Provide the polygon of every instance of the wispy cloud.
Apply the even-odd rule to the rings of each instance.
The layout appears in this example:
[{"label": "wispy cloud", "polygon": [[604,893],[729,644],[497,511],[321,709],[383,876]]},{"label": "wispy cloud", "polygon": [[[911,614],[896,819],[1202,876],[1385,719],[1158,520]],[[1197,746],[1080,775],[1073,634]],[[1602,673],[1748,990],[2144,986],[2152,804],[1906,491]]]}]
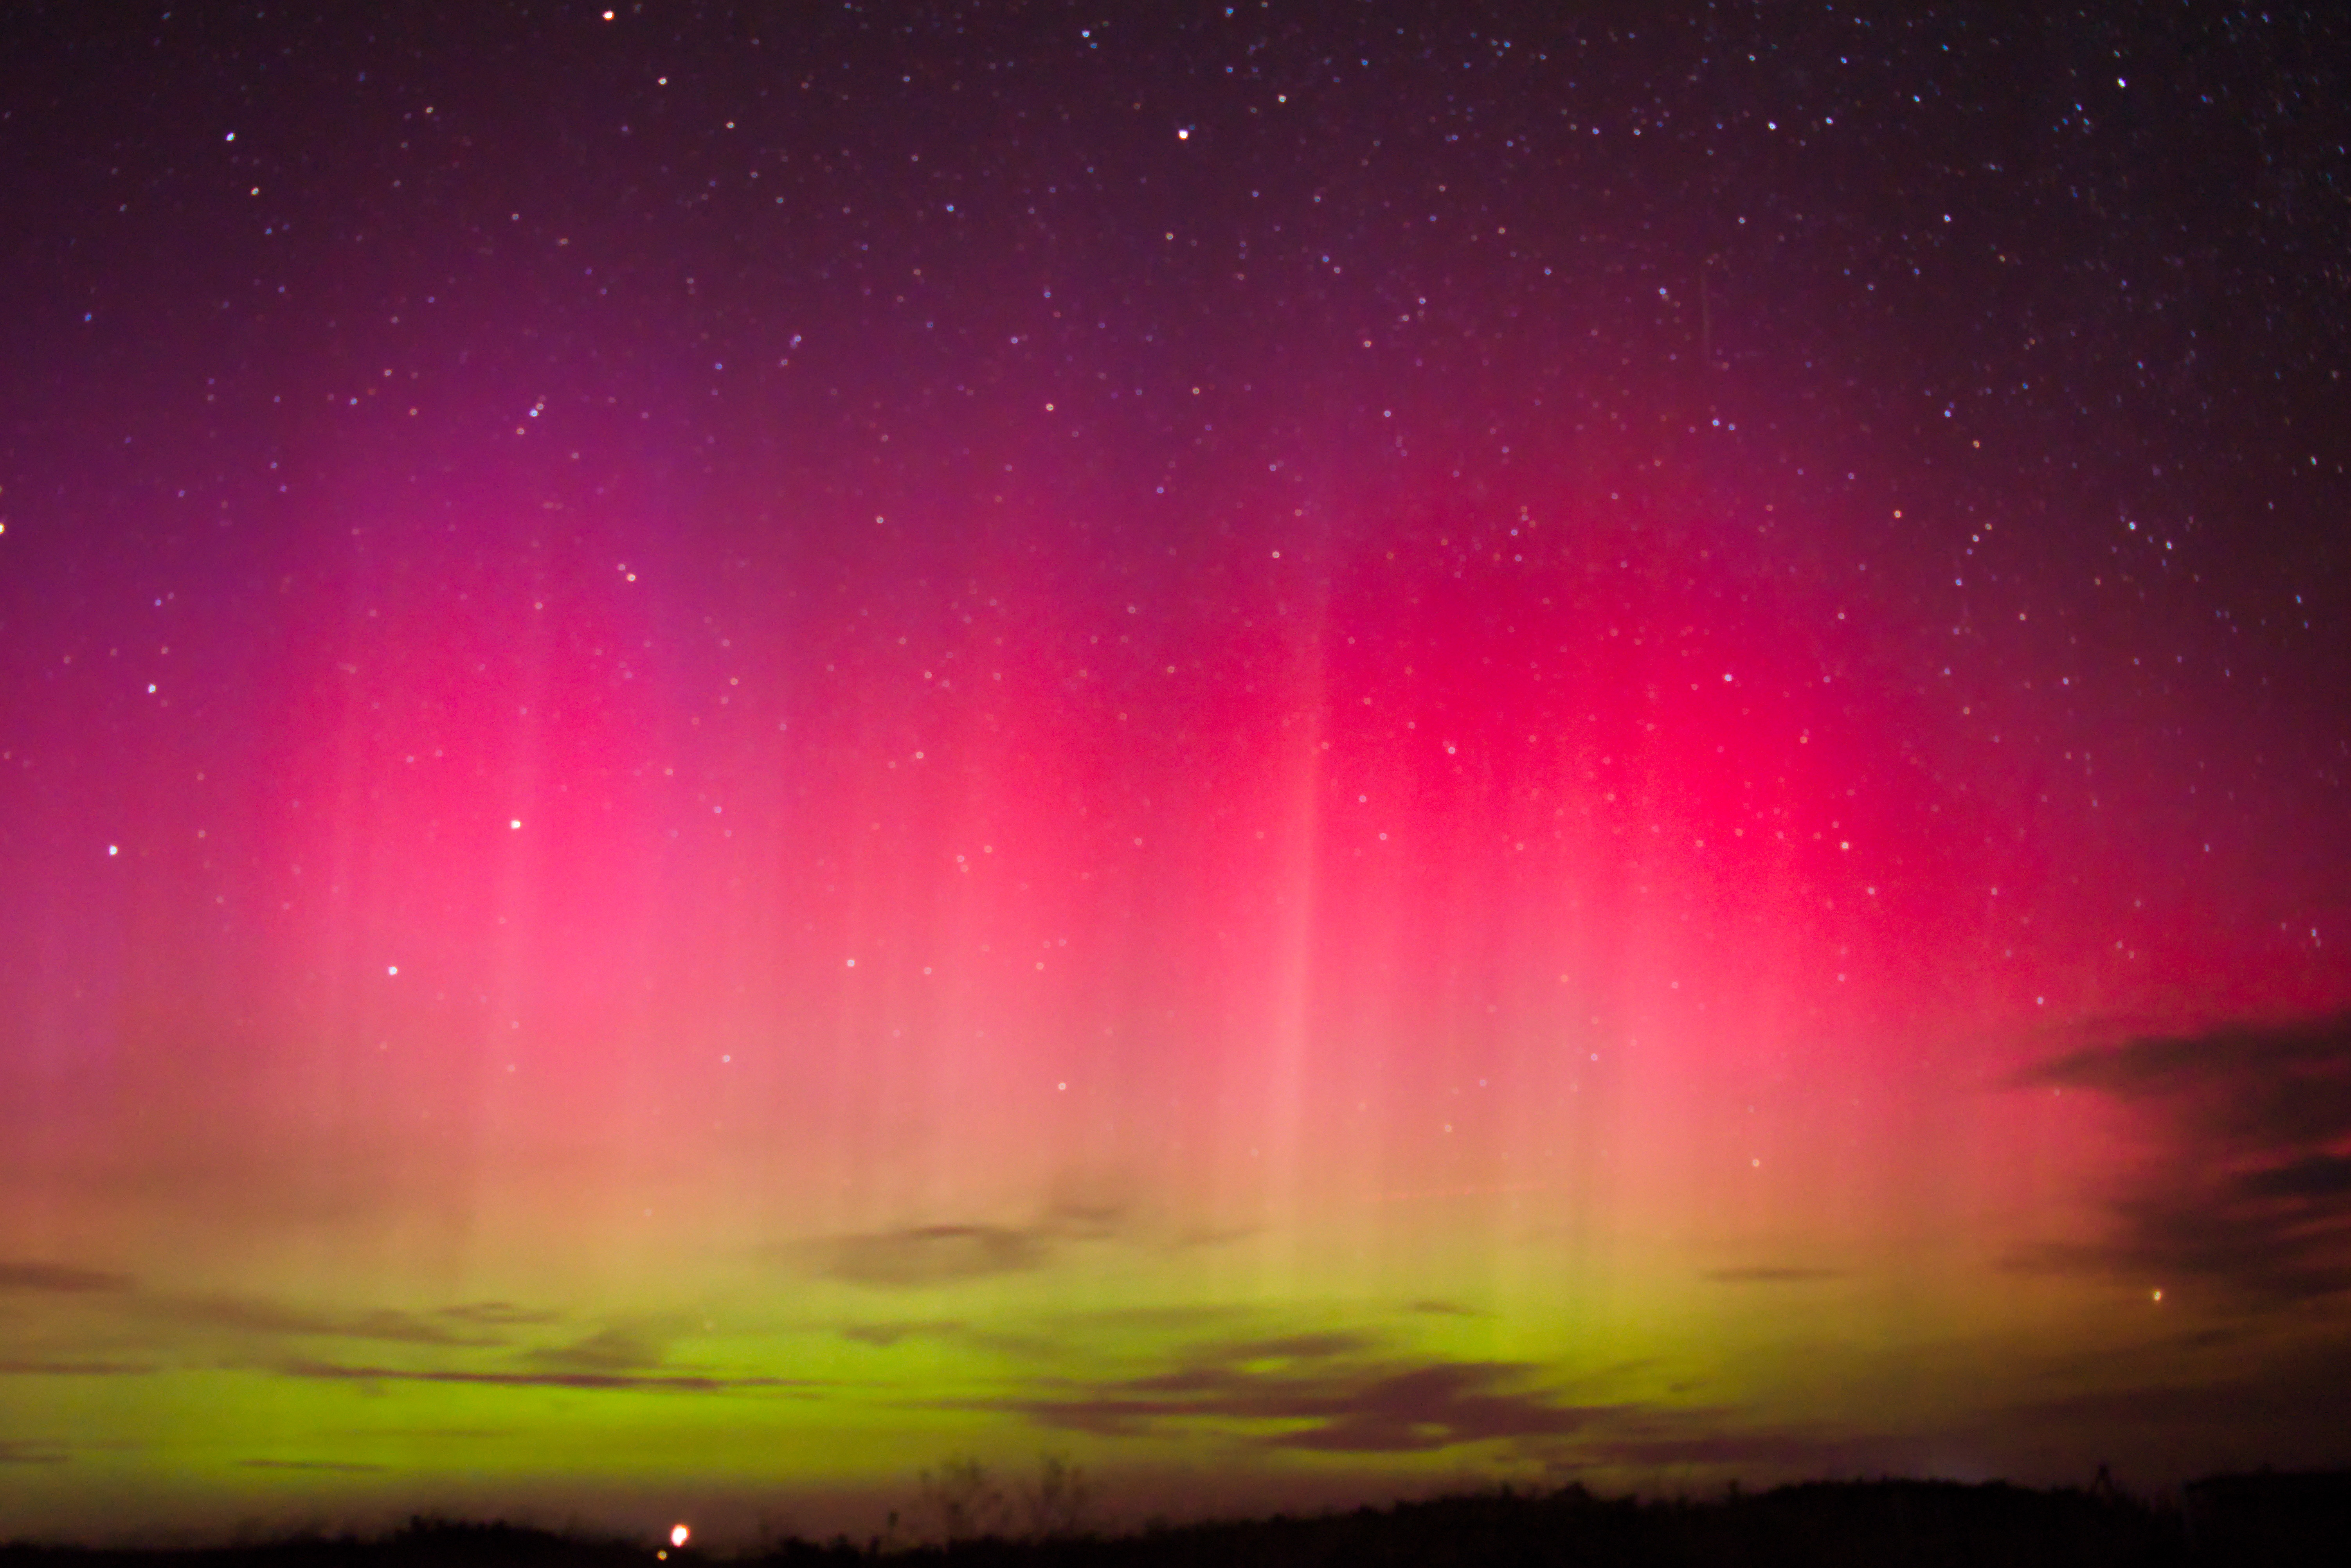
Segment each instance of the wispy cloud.
[{"label": "wispy cloud", "polygon": [[822,1380],[776,1377],[686,1375],[603,1374],[580,1372],[519,1372],[401,1368],[297,1361],[283,1364],[277,1369],[283,1375],[300,1378],[353,1382],[409,1382],[524,1387],[556,1387],[578,1390],[708,1394],[747,1389],[824,1387]]},{"label": "wispy cloud", "polygon": [[1069,1174],[1058,1182],[1032,1222],[1014,1224],[967,1221],[913,1225],[811,1239],[779,1249],[780,1255],[810,1273],[883,1290],[930,1287],[1046,1269],[1071,1251],[1092,1244],[1116,1243],[1176,1250],[1209,1242],[1211,1239],[1169,1237],[1136,1198],[1130,1183],[1111,1174]]},{"label": "wispy cloud", "polygon": [[45,1262],[0,1260],[0,1291],[66,1293],[116,1292],[130,1291],[135,1282],[126,1275],[89,1269]]},{"label": "wispy cloud", "polygon": [[905,1288],[935,1285],[1039,1269],[1049,1260],[1051,1238],[1049,1229],[977,1225],[935,1225],[845,1236],[817,1243],[808,1249],[820,1271],[846,1281],[875,1287]]},{"label": "wispy cloud", "polygon": [[2019,1079],[2022,1086],[2074,1088],[2102,1093],[2145,1111],[2162,1150],[2113,1198],[2109,1235],[2094,1243],[2043,1246],[2011,1260],[2021,1268],[2099,1270],[2144,1281],[2198,1277],[2269,1300],[2306,1300],[2351,1289],[2351,1014],[2280,1026],[2231,1025],[2191,1036],[2141,1039],[2114,1048],[2074,1051],[2034,1068]]},{"label": "wispy cloud", "polygon": [[528,1308],[500,1300],[444,1306],[435,1311],[435,1316],[483,1327],[509,1327],[541,1325],[559,1321],[562,1314],[549,1310]]},{"label": "wispy cloud", "polygon": [[[445,1353],[507,1350],[523,1326],[559,1322],[561,1314],[507,1302],[470,1303],[427,1312],[359,1304],[312,1304],[246,1295],[184,1293],[142,1288],[129,1277],[71,1265],[18,1260],[0,1264],[0,1291],[16,1291],[10,1312],[22,1322],[16,1339],[0,1356],[0,1378],[144,1376],[191,1365],[274,1364],[287,1356],[318,1361],[334,1343],[392,1345]],[[601,1374],[646,1370],[659,1361],[663,1346],[640,1330],[609,1330],[533,1354],[533,1372]]]},{"label": "wispy cloud", "polygon": [[660,1365],[665,1355],[665,1342],[638,1328],[611,1326],[570,1343],[530,1351],[525,1358],[538,1367],[566,1373],[617,1374],[644,1371]]},{"label": "wispy cloud", "polygon": [[1708,1270],[1703,1277],[1713,1282],[1735,1284],[1784,1284],[1819,1282],[1844,1278],[1842,1271],[1828,1269],[1792,1266],[1756,1266]]},{"label": "wispy cloud", "polygon": [[65,1450],[55,1445],[0,1438],[0,1466],[19,1465],[23,1466],[63,1464],[69,1458]]},{"label": "wispy cloud", "polygon": [[461,1333],[431,1319],[392,1308],[341,1312],[298,1308],[258,1299],[230,1297],[154,1297],[141,1302],[141,1312],[182,1326],[223,1329],[266,1336],[346,1338],[440,1346],[481,1346],[503,1343],[496,1339]]},{"label": "wispy cloud", "polygon": [[928,1320],[849,1324],[841,1330],[842,1336],[858,1343],[885,1348],[910,1338],[937,1338],[952,1336],[963,1332],[967,1325],[956,1320]]}]

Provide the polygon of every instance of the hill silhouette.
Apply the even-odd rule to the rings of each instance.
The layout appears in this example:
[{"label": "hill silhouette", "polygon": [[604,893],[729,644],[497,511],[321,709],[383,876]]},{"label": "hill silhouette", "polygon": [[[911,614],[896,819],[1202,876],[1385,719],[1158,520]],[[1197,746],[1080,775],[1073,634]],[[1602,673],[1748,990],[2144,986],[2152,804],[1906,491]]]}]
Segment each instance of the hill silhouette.
[{"label": "hill silhouette", "polygon": [[792,1540],[735,1554],[660,1551],[654,1543],[568,1535],[517,1525],[421,1520],[381,1538],[302,1537],[265,1543],[193,1549],[114,1549],[20,1543],[0,1547],[0,1568],[635,1568],[721,1563],[789,1565],[886,1563],[1090,1568],[1175,1568],[1196,1563],[1292,1568],[1383,1565],[1576,1564],[1578,1568],[1778,1568],[1782,1565],[1867,1563],[1876,1568],[1943,1568],[1969,1564],[2221,1568],[2343,1563],[2351,1545],[2351,1472],[2261,1474],[2208,1478],[2158,1503],[2132,1498],[2108,1486],[2039,1490],[2008,1484],[1907,1480],[1805,1483],[1698,1501],[1601,1498],[1578,1486],[1545,1493],[1491,1492],[1326,1514],[1160,1526],[1124,1535],[1013,1539],[995,1536],[922,1545]]}]

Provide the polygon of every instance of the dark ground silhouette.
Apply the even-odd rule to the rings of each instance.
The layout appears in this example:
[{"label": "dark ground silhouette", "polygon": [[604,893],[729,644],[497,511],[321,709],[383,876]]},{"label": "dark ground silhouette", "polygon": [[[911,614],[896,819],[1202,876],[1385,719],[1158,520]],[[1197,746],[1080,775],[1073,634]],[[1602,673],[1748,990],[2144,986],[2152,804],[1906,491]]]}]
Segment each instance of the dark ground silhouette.
[{"label": "dark ground silhouette", "polygon": [[[2203,1479],[2154,1503],[2102,1486],[2042,1491],[2011,1485],[1905,1480],[1809,1483],[1701,1501],[1603,1499],[1576,1487],[1546,1493],[1494,1492],[1346,1512],[1155,1528],[1125,1535],[1017,1540],[991,1537],[928,1547],[789,1541],[763,1550],[726,1555],[670,1551],[664,1568],[723,1562],[776,1566],[883,1563],[1171,1568],[1196,1563],[1292,1568],[1373,1565],[1567,1564],[1763,1568],[1811,1564],[1906,1568],[1981,1563],[2022,1568],[2043,1565],[2283,1565],[2351,1563],[2351,1472],[2264,1473]],[[257,1545],[171,1551],[110,1550],[21,1544],[0,1547],[0,1568],[639,1568],[657,1563],[654,1543],[567,1536],[517,1526],[421,1521],[379,1540],[305,1538]]]}]

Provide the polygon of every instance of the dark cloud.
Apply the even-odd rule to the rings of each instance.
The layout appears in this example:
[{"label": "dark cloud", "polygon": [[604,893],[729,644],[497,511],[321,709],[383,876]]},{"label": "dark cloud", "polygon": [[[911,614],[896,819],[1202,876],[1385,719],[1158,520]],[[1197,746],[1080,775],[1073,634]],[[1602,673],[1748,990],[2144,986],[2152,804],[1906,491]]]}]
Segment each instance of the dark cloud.
[{"label": "dark cloud", "polygon": [[1050,1252],[1049,1230],[977,1225],[938,1225],[848,1236],[818,1244],[814,1250],[820,1270],[835,1278],[864,1285],[898,1288],[939,1284],[1038,1269],[1047,1261]]},{"label": "dark cloud", "polygon": [[93,1376],[149,1375],[159,1370],[154,1365],[108,1362],[58,1362],[0,1361],[0,1376],[21,1375],[44,1376]]},{"label": "dark cloud", "polygon": [[1483,1314],[1469,1307],[1447,1301],[1424,1298],[1408,1303],[1408,1310],[1414,1312],[1435,1315],[1467,1316],[1479,1316]]},{"label": "dark cloud", "polygon": [[929,1320],[853,1324],[843,1327],[841,1332],[844,1337],[859,1343],[886,1348],[905,1339],[916,1337],[946,1337],[961,1333],[967,1327],[962,1322],[950,1320]]},{"label": "dark cloud", "polygon": [[1721,1283],[1802,1283],[1823,1281],[1844,1278],[1842,1271],[1825,1269],[1786,1266],[1758,1266],[1708,1270],[1703,1276],[1709,1281]]},{"label": "dark cloud", "polygon": [[2315,1155],[2283,1166],[2250,1173],[2239,1178],[2237,1186],[2245,1197],[2319,1199],[2337,1199],[2351,1196],[2351,1156]]},{"label": "dark cloud", "polygon": [[1039,1217],[1029,1224],[947,1223],[909,1227],[823,1238],[787,1247],[784,1254],[810,1271],[853,1283],[887,1288],[913,1288],[1032,1270],[1048,1266],[1065,1247],[1134,1239],[1142,1224],[1129,1184],[1114,1176],[1065,1176],[1058,1183]]},{"label": "dark cloud", "polygon": [[16,1291],[73,1293],[125,1291],[132,1288],[133,1282],[129,1277],[114,1273],[69,1266],[37,1262],[0,1260],[0,1291]]},{"label": "dark cloud", "polygon": [[1165,1371],[1099,1383],[1063,1385],[1060,1390],[993,1404],[1046,1426],[1108,1437],[1221,1436],[1269,1448],[1349,1455],[1401,1455],[1499,1441],[1567,1471],[1593,1466],[1754,1465],[1801,1474],[1887,1458],[1884,1441],[1802,1429],[1740,1430],[1722,1409],[1574,1401],[1544,1384],[1541,1369],[1526,1364],[1451,1360],[1395,1353],[1371,1334],[1335,1332],[1232,1339],[1195,1346]]},{"label": "dark cloud", "polygon": [[539,1325],[559,1322],[562,1314],[552,1311],[528,1308],[501,1301],[488,1301],[455,1304],[438,1309],[434,1315],[484,1327],[505,1327]]},{"label": "dark cloud", "polygon": [[2179,1342],[2127,1348],[2101,1386],[2079,1388],[2015,1404],[2000,1416],[2006,1427],[2040,1435],[2095,1434],[2098,1442],[2126,1447],[2134,1437],[2167,1448],[2185,1432],[2229,1442],[2244,1453],[2298,1453],[2329,1465],[2351,1462],[2351,1439],[2343,1419],[2343,1389],[2351,1386],[2351,1343],[2335,1338],[2259,1345],[2196,1343],[2203,1336],[2182,1336]]},{"label": "dark cloud", "polygon": [[1562,1406],[1539,1394],[1511,1387],[1531,1370],[1503,1363],[1436,1364],[1393,1373],[1347,1391],[1342,1405],[1311,1412],[1316,1424],[1268,1439],[1273,1446],[1338,1452],[1394,1452],[1427,1450],[1499,1438],[1557,1437],[1583,1431],[1607,1414],[1606,1407]]},{"label": "dark cloud", "polygon": [[1417,1452],[1501,1438],[1556,1438],[1583,1431],[1606,1410],[1560,1405],[1528,1385],[1533,1369],[1511,1364],[1405,1360],[1371,1354],[1372,1341],[1351,1333],[1320,1333],[1238,1341],[1198,1349],[1168,1372],[1095,1385],[1068,1395],[1015,1401],[1010,1406],[1047,1426],[1111,1436],[1130,1436],[1225,1425],[1268,1447],[1347,1453]]},{"label": "dark cloud", "polygon": [[2351,1289],[2351,1159],[2340,1152],[2351,1136],[2351,1014],[2291,1024],[2228,1026],[2192,1036],[2141,1039],[2116,1047],[2072,1051],[2023,1073],[2019,1086],[2085,1089],[2140,1108],[2158,1146],[2110,1203],[2110,1232],[2095,1242],[2030,1248],[2011,1260],[2022,1269],[2104,1271],[2146,1284],[2197,1277],[2269,1300],[2306,1300]]},{"label": "dark cloud", "polygon": [[1043,1424],[1107,1436],[1144,1436],[1228,1426],[1234,1435],[1273,1448],[1354,1455],[1419,1453],[1498,1440],[1531,1448],[1570,1466],[1767,1465],[1792,1473],[1818,1473],[1839,1465],[1884,1459],[1883,1443],[1798,1430],[1726,1431],[1720,1411],[1655,1408],[1631,1404],[1576,1404],[1561,1401],[1534,1385],[1537,1368],[1505,1362],[1323,1362],[1270,1370],[1212,1358],[1162,1375],[1101,1385],[1070,1397],[1028,1401],[1017,1408]]},{"label": "dark cloud", "polygon": [[2022,1084],[2089,1088],[2128,1100],[2185,1103],[2193,1123],[2208,1135],[2260,1148],[2322,1146],[2351,1133],[2351,1013],[2279,1025],[2231,1024],[2193,1035],[2136,1039],[2117,1047],[2075,1051],[2026,1071]]},{"label": "dark cloud", "polygon": [[613,1326],[567,1345],[534,1350],[525,1358],[536,1365],[558,1371],[610,1374],[641,1371],[659,1365],[666,1354],[664,1343],[638,1330]]}]

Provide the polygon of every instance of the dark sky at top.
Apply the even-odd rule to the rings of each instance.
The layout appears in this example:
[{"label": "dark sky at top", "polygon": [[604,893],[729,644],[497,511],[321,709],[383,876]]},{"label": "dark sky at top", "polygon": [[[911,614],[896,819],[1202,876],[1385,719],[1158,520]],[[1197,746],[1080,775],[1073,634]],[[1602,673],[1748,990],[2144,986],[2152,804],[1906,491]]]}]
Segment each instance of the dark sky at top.
[{"label": "dark sky at top", "polygon": [[[1524,503],[1671,473],[1630,527],[1687,528],[1676,506],[1736,505],[1721,549],[1753,577],[1789,576],[1863,596],[1874,619],[1838,652],[2042,751],[2093,737],[2109,789],[2193,839],[2340,814],[2346,161],[2343,28],[2322,12],[2103,6],[2032,17],[1965,8],[1317,6],[742,8],[396,7],[376,17],[263,7],[13,8],[5,47],[11,679],[44,722],[117,729],[116,697],[56,688],[63,644],[117,640],[159,591],[194,626],[250,625],[287,571],[315,606],[399,544],[321,546],[323,507],[370,528],[404,485],[458,512],[559,499],[610,552],[694,552],[712,594],[757,596],[778,571],[914,601],[1001,541],[936,497],[1009,487],[1004,528],[1052,559],[1056,591],[1082,620],[1140,582],[1184,636],[1213,637],[1241,588],[1167,542],[1252,529],[1301,502],[1343,547],[1382,530],[1489,529]],[[2000,808],[2056,833],[2083,831],[2090,783],[2059,767]],[[1929,766],[1974,770],[1987,727],[1951,725]],[[197,658],[269,660],[224,635],[187,643]]]}]

